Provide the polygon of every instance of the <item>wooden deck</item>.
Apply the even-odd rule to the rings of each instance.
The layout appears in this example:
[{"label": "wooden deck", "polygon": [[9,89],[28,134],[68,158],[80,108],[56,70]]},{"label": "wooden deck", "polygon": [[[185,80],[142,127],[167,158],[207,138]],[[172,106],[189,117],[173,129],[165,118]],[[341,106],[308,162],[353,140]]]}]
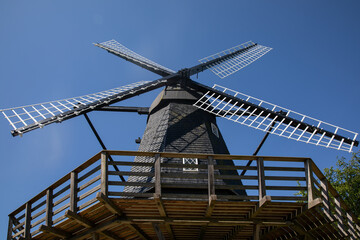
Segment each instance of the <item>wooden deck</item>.
[{"label": "wooden deck", "polygon": [[[333,187],[327,181],[310,158],[266,157],[223,155],[137,152],[124,151],[102,151],[37,195],[9,215],[9,225],[7,239],[155,239],[360,239],[360,225]],[[165,158],[183,158],[183,157],[207,159],[207,164],[197,165],[198,172],[172,173],[164,173],[163,169],[176,168],[194,168],[194,165],[178,164],[168,164],[161,161]],[[170,177],[178,179],[203,178],[207,184],[172,184],[163,180]],[[217,179],[241,179],[244,185],[218,185]],[[245,175],[225,175],[218,172],[220,168],[240,171],[247,170]],[[245,189],[248,195],[223,195],[225,189],[230,191],[235,189]],[[139,193],[124,191],[124,187],[147,188],[149,192]],[[146,156],[151,160],[147,163],[136,163],[132,161],[133,156]],[[234,160],[235,166],[227,166],[216,165],[216,160]],[[192,193],[170,193],[163,190],[168,189],[192,189]],[[128,177],[134,175],[144,177],[142,182],[129,182]],[[299,191],[304,191],[307,197],[293,195]],[[132,166],[140,167],[137,172],[129,171]],[[255,166],[245,166],[249,160],[253,160]],[[109,162],[109,154],[115,160]],[[120,175],[126,180],[121,181]],[[112,170],[116,166],[118,170]]]}]

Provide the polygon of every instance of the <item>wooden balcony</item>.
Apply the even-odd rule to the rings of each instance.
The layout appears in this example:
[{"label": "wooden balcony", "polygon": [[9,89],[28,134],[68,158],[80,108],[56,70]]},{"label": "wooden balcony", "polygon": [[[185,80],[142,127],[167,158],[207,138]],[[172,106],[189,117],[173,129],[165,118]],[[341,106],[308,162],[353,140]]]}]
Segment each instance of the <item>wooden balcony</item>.
[{"label": "wooden balcony", "polygon": [[[8,239],[165,239],[360,239],[359,223],[350,210],[311,159],[306,158],[196,154],[121,151],[102,151],[37,195],[9,215]],[[196,165],[198,171],[173,172],[164,169],[176,169],[182,171],[195,165],[167,163],[162,160],[171,158],[193,158],[204,159],[203,164]],[[246,171],[244,175],[229,175],[219,174],[220,169]],[[219,179],[241,180],[244,185],[218,184]],[[142,163],[133,162],[133,156],[144,156],[150,161]],[[233,160],[236,165],[216,165],[217,160],[226,161]],[[247,195],[225,194],[235,190],[246,190]],[[188,179],[203,179],[199,184],[185,184]],[[146,190],[145,192],[123,191],[128,187]],[[165,189],[190,189],[186,192],[170,192]],[[129,176],[140,176],[141,181],[129,181]],[[182,180],[182,184],[163,180],[173,179]],[[306,196],[297,196],[293,194],[302,190]],[[249,160],[253,160],[253,166],[245,166]],[[138,171],[129,171],[133,166],[138,167]]]}]

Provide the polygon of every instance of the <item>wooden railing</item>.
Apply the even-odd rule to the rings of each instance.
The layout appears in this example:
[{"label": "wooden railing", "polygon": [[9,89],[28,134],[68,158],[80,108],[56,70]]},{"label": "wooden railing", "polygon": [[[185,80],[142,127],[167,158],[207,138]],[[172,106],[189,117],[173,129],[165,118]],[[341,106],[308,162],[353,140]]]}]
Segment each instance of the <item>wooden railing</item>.
[{"label": "wooden railing", "polygon": [[[129,198],[134,197],[153,198],[154,196],[171,199],[207,200],[216,195],[216,199],[251,201],[262,201],[267,198],[273,201],[302,202],[310,208],[322,202],[323,210],[338,226],[346,235],[359,236],[360,229],[357,222],[350,210],[333,187],[328,182],[324,176],[311,159],[305,158],[227,155],[205,154],[167,153],[122,151],[102,151],[37,195],[9,215],[9,225],[7,239],[29,239],[41,233],[46,226],[54,226],[64,221],[72,213],[76,213],[88,208],[98,202],[96,194],[100,192],[112,198]],[[176,163],[168,159],[197,158],[201,160],[199,165]],[[192,189],[192,193],[168,192],[163,189]],[[133,162],[133,156],[140,156],[146,158],[146,162]],[[247,195],[223,194],[227,192],[233,192],[246,190]],[[246,170],[246,174],[226,174],[225,170],[235,172]],[[235,165],[217,164],[218,161],[234,161]],[[294,196],[294,192],[304,191],[305,196]],[[184,172],[184,168],[196,168],[198,171]],[[254,166],[245,166],[249,160],[254,161]],[[136,181],[131,181],[131,176],[139,177]],[[198,183],[187,183],[194,178]],[[123,181],[118,176],[124,176],[127,181]],[[120,171],[113,171],[114,166],[118,167]],[[243,184],[233,184],[240,180]],[[148,189],[146,193],[138,189]],[[136,187],[137,191],[129,190]],[[176,179],[176,181],[169,181],[169,179]],[[111,154],[113,161],[109,160]],[[129,168],[133,167],[133,171]]]}]

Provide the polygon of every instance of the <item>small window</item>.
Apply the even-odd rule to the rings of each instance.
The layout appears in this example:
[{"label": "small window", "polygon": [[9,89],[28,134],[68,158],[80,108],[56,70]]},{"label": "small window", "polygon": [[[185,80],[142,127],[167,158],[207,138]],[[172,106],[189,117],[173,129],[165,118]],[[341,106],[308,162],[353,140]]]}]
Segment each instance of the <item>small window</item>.
[{"label": "small window", "polygon": [[212,134],[213,133],[218,139],[219,137],[219,132],[217,126],[215,124],[211,123]]},{"label": "small window", "polygon": [[[191,164],[198,165],[198,159],[196,158],[183,158],[183,164]],[[198,171],[198,168],[183,168],[183,171]]]}]

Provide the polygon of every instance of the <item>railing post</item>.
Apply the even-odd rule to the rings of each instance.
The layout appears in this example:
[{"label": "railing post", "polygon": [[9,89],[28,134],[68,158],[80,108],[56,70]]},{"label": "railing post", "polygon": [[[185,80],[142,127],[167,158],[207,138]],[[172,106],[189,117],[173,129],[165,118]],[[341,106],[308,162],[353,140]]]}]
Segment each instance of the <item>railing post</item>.
[{"label": "railing post", "polygon": [[25,211],[25,224],[24,237],[26,240],[30,240],[31,238],[31,202],[27,202],[26,204]]},{"label": "railing post", "polygon": [[53,211],[53,191],[52,189],[48,189],[47,191],[46,200],[46,217],[45,222],[46,226],[52,226],[53,222],[52,223]]},{"label": "railing post", "polygon": [[9,215],[9,222],[8,227],[7,240],[12,240],[12,233],[13,233],[12,229],[14,224],[13,220],[13,216],[11,215]]},{"label": "railing post", "polygon": [[261,201],[266,195],[266,189],[265,178],[264,167],[264,163],[263,158],[259,157],[258,159],[257,157],[257,166],[258,180],[259,194],[259,201]]},{"label": "railing post", "polygon": [[108,194],[108,160],[107,162],[108,157],[107,152],[102,152],[101,155],[101,191],[106,197]]},{"label": "railing post", "polygon": [[314,200],[314,187],[313,176],[312,167],[312,163],[311,159],[306,159],[304,163],[305,170],[305,174],[307,187],[308,200],[308,204]]},{"label": "railing post", "polygon": [[208,190],[209,200],[213,195],[217,194],[215,192],[215,184],[214,169],[214,165],[213,156],[208,156],[208,186]]},{"label": "railing post", "polygon": [[155,193],[159,198],[161,195],[161,159],[160,154],[155,154],[154,170],[155,180]]},{"label": "railing post", "polygon": [[77,172],[72,171],[70,175],[70,211],[74,212],[75,214],[77,211],[77,202],[78,198],[77,194],[78,190],[78,181],[77,176],[78,176]]}]

